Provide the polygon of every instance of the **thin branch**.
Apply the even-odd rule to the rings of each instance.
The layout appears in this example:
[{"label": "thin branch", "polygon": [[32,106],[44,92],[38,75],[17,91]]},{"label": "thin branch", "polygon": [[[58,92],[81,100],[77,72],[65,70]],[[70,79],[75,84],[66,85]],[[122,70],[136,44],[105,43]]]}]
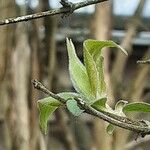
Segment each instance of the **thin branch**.
[{"label": "thin branch", "polygon": [[[2,20],[0,20],[0,26],[4,25],[9,24],[20,22],[26,21],[34,19],[42,18],[43,17],[56,15],[60,14],[64,14],[73,13],[74,11],[83,7],[85,7],[89,5],[100,3],[105,1],[109,1],[107,0],[85,0],[85,1],[77,3],[72,3],[68,2],[64,3],[66,4],[62,3],[63,7],[57,9],[53,9],[48,11],[32,14],[18,17],[14,18],[10,18]],[[67,4],[69,5],[66,5]]]},{"label": "thin branch", "polygon": [[138,60],[137,63],[140,64],[150,64],[150,59],[146,60]]},{"label": "thin branch", "polygon": [[[146,135],[150,134],[150,128],[145,124],[144,124],[140,121],[138,121],[132,120],[128,118],[115,115],[101,110],[97,110],[91,106],[86,104],[85,102],[78,98],[75,98],[75,99],[77,102],[79,107],[85,111],[83,112],[85,112],[92,115],[104,120],[114,125],[118,126],[122,128],[136,132],[142,136],[143,138]],[[43,84],[36,80],[33,80],[32,82],[35,88],[54,98],[61,102],[61,103],[65,104],[66,102],[66,100],[55,94],[49,91]]]}]

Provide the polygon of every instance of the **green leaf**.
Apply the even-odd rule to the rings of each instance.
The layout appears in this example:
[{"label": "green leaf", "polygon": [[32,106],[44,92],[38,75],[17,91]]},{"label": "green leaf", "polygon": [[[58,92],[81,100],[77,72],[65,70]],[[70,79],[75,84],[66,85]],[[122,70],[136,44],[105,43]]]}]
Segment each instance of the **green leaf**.
[{"label": "green leaf", "polygon": [[82,114],[83,112],[83,110],[82,110],[78,107],[77,102],[73,99],[71,99],[66,102],[67,108],[74,116],[78,116]]},{"label": "green leaf", "polygon": [[96,97],[96,99],[99,99],[105,96],[106,96],[106,85],[104,79],[104,73],[103,60],[104,60],[101,53],[102,49],[102,48],[107,47],[114,47],[118,48],[124,52],[126,54],[128,53],[122,48],[118,45],[112,41],[103,41],[91,40],[87,40],[83,42],[84,54],[84,61],[88,76],[89,76],[89,79],[91,87],[93,93]]},{"label": "green leaf", "polygon": [[111,135],[112,135],[115,129],[115,126],[111,124],[109,124],[106,129],[107,133]]},{"label": "green leaf", "polygon": [[101,110],[106,111],[107,110],[107,106],[106,105],[107,98],[103,98],[99,100],[98,100],[92,104],[92,107],[96,109],[97,110]]},{"label": "green leaf", "polygon": [[92,107],[99,111],[103,111],[113,113],[113,111],[111,107],[105,102],[107,102],[107,98],[105,97],[106,98],[102,98],[98,100],[91,105]]},{"label": "green leaf", "polygon": [[88,50],[84,45],[84,61],[87,72],[89,79],[90,85],[91,87],[92,93],[96,99],[97,93],[98,84],[97,86],[98,82],[99,84],[98,76],[98,72],[97,70],[96,65],[91,54],[90,54]]},{"label": "green leaf", "polygon": [[64,92],[57,94],[58,95],[67,101],[69,98],[80,97],[78,93],[72,92]]},{"label": "green leaf", "polygon": [[[37,105],[39,109],[39,118],[40,126],[43,132],[46,133],[47,133],[47,122],[50,117],[52,114],[61,104],[59,101],[51,97],[48,97],[37,101]],[[64,93],[59,93],[58,95],[63,98],[67,101],[70,98],[78,97],[79,95],[77,93],[69,92],[62,92]]]},{"label": "green leaf", "polygon": [[114,42],[109,40],[107,41],[102,41],[87,39],[89,40],[85,40],[84,42],[84,46],[85,44],[86,46],[89,51],[89,53],[90,53],[94,56],[102,54],[101,53],[102,48],[107,47],[114,47],[119,49],[124,53],[127,55],[128,55],[126,51],[127,50],[125,50],[120,46]]},{"label": "green leaf", "polygon": [[[100,53],[102,51],[99,48],[100,46],[98,42],[92,41],[92,42],[88,40],[89,41],[85,41],[83,45],[84,49],[84,61],[89,78],[91,87],[92,89],[93,94],[94,94],[96,99],[98,99],[102,97],[102,93],[106,93],[106,89],[103,72],[103,66],[102,59],[99,58],[102,56],[98,55],[97,58],[97,60],[95,60],[93,56],[94,56],[93,54],[98,48]],[[95,45],[96,44],[98,45]],[[104,80],[101,80],[102,79]]]},{"label": "green leaf", "polygon": [[116,103],[114,113],[120,116],[124,116],[125,118],[125,114],[123,112],[123,108],[127,105],[128,101],[120,100]]},{"label": "green leaf", "polygon": [[50,116],[61,104],[59,101],[51,97],[48,97],[41,100],[38,100],[37,105],[38,105],[39,113],[39,118],[40,126],[42,130],[46,135],[47,131],[47,122]]},{"label": "green leaf", "polygon": [[104,78],[104,58],[102,56],[98,56],[100,57],[97,57],[96,61],[95,59],[96,63],[96,64],[98,72],[99,77],[98,92],[99,92],[101,97],[106,96],[106,84]]},{"label": "green leaf", "polygon": [[74,87],[76,91],[80,93],[83,97],[89,101],[91,101],[94,97],[92,96],[90,83],[88,75],[86,71],[86,68],[85,67],[78,58],[76,54],[74,46],[71,40],[67,39],[67,47],[69,58],[69,71],[71,80]]},{"label": "green leaf", "polygon": [[139,112],[150,113],[150,104],[148,103],[140,102],[136,102],[134,103],[130,103],[125,106],[124,105],[123,111],[124,113],[131,112]]}]

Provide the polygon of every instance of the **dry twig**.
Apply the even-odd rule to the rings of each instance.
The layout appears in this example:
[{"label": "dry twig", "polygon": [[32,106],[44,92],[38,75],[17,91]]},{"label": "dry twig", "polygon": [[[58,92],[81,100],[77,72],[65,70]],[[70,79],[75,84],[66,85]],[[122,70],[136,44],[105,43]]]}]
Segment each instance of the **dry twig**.
[{"label": "dry twig", "polygon": [[14,18],[10,18],[2,20],[0,20],[0,26],[14,23],[26,21],[40,18],[48,16],[52,16],[60,14],[64,14],[73,13],[74,11],[83,7],[85,7],[89,5],[100,3],[108,0],[85,0],[85,1],[77,3],[75,3],[65,2],[65,3],[61,1],[61,5],[62,3],[63,7],[57,9],[53,9],[48,11],[32,14],[18,17]]}]

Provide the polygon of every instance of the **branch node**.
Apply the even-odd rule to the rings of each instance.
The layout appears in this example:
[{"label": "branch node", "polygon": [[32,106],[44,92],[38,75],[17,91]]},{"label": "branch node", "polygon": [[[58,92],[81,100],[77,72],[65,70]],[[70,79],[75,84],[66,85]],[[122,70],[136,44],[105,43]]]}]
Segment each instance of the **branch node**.
[{"label": "branch node", "polygon": [[45,90],[45,88],[42,83],[40,83],[37,79],[33,79],[31,82],[33,83],[34,88],[39,90],[43,91],[44,88]]},{"label": "branch node", "polygon": [[63,7],[65,8],[69,8],[70,9],[69,12],[64,14],[63,17],[65,17],[73,13],[75,9],[75,5],[71,2],[70,2],[67,0],[61,0],[60,2]]}]

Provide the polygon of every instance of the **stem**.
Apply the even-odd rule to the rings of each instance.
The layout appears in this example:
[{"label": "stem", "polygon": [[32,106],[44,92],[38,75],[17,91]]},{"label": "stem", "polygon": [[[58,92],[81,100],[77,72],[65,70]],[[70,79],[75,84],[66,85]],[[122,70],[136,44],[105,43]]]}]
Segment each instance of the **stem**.
[{"label": "stem", "polygon": [[53,15],[73,13],[74,11],[83,7],[85,7],[89,5],[100,3],[108,0],[85,0],[85,1],[77,3],[71,3],[71,5],[67,5],[69,6],[67,8],[64,4],[63,7],[57,9],[53,9],[48,11],[42,12],[37,13],[23,16],[21,16],[14,18],[10,18],[2,20],[0,20],[0,26],[4,25],[9,24],[20,22],[26,21],[30,20],[44,17],[49,16],[53,16]]},{"label": "stem", "polygon": [[[119,127],[129,130],[139,133],[143,138],[146,135],[150,134],[150,129],[148,126],[144,126],[147,124],[144,124],[139,121],[132,120],[128,118],[115,115],[104,111],[100,110],[99,111],[94,108],[78,98],[75,98],[80,108],[84,110],[87,114],[90,114],[110,123]],[[59,96],[51,92],[41,83],[37,80],[33,80],[32,82],[35,88],[54,98],[61,102],[61,103],[65,104],[66,102],[66,100],[65,100]]]}]

